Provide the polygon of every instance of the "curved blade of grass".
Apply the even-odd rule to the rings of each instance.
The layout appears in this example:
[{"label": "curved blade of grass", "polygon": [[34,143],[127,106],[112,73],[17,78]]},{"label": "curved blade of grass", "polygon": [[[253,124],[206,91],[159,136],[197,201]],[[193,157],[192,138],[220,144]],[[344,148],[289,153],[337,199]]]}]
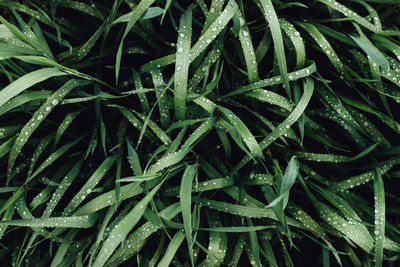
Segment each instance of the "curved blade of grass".
[{"label": "curved blade of grass", "polygon": [[229,262],[231,266],[238,266],[239,261],[241,257],[243,250],[246,244],[246,242],[245,235],[241,234],[243,235],[240,235],[233,252],[231,258]]},{"label": "curved blade of grass", "polygon": [[180,121],[172,123],[171,124],[165,131],[166,133],[178,128],[182,128],[187,126],[191,126],[199,122],[203,122],[209,118],[199,118],[197,119],[192,119]]},{"label": "curved blade of grass", "polygon": [[384,107],[387,113],[393,118],[393,115],[390,109],[387,99],[385,95],[385,89],[384,89],[382,81],[379,67],[374,61],[371,57],[368,57],[368,61],[370,68],[371,74],[373,79],[376,80],[375,85],[376,89],[379,93],[379,96]]},{"label": "curved blade of grass", "polygon": [[116,56],[115,69],[115,73],[116,83],[118,83],[119,74],[121,62],[123,44],[126,37],[136,23],[140,18],[146,11],[154,2],[154,0],[143,0],[138,4],[134,10],[126,27],[120,42]]},{"label": "curved blade of grass", "polygon": [[194,144],[205,138],[210,129],[214,126],[215,119],[214,118],[210,118],[204,122],[187,138],[185,142],[182,146],[181,149],[188,149]]},{"label": "curved blade of grass", "polygon": [[[310,100],[314,90],[314,81],[308,78],[304,83],[304,93],[295,109],[293,110],[287,118],[266,137],[260,142],[260,146],[262,150],[266,149],[269,145],[273,143],[276,139],[285,134],[285,133],[298,119],[302,115]],[[236,172],[250,161],[250,157],[246,155],[234,169],[233,172]]]},{"label": "curved blade of grass", "polygon": [[269,33],[269,31],[266,31],[258,45],[255,52],[256,58],[257,63],[260,63],[265,57],[270,47],[271,43],[271,39]]},{"label": "curved blade of grass", "polygon": [[73,141],[68,143],[65,145],[61,147],[49,156],[33,173],[29,178],[28,181],[33,179],[35,177],[41,172],[49,166],[55,161],[63,155],[70,149],[78,143],[85,137],[83,136]]},{"label": "curved blade of grass", "polygon": [[94,213],[102,209],[112,205],[118,201],[122,201],[130,198],[140,194],[143,192],[143,188],[140,186],[140,182],[135,182],[120,187],[119,194],[118,196],[115,189],[105,193],[91,200],[85,204],[73,213],[75,215],[85,215],[89,214]]},{"label": "curved blade of grass", "polygon": [[359,123],[358,124],[363,126],[365,131],[370,135],[372,140],[376,140],[381,146],[387,148],[392,147],[391,143],[387,140],[384,136],[374,125],[371,121],[366,118],[366,116],[352,108],[353,107],[347,107],[347,109],[355,120]]},{"label": "curved blade of grass", "polygon": [[[243,86],[242,86],[238,88],[232,92],[222,96],[221,99],[225,98],[230,97],[234,95],[242,94],[242,93],[258,89],[262,87],[266,87],[282,83],[282,79],[281,76],[276,76],[271,78],[270,78],[259,81],[249,85]],[[292,80],[296,80],[300,78],[309,77],[312,73],[316,72],[316,67],[315,63],[312,63],[311,65],[307,67],[297,71],[289,73],[289,79]]]},{"label": "curved blade of grass", "polygon": [[216,107],[217,107],[216,104],[205,97],[197,94],[195,94],[193,93],[188,96],[190,98],[194,98],[191,100],[200,106],[204,109],[210,114],[213,114]]},{"label": "curved blade of grass", "polygon": [[117,182],[137,182],[148,181],[152,180],[161,176],[161,174],[155,174],[153,175],[140,175],[129,177],[122,178],[116,181]]},{"label": "curved blade of grass", "polygon": [[350,223],[345,219],[337,214],[334,210],[327,206],[321,203],[317,203],[317,207],[320,213],[323,220],[325,220],[328,224],[342,233],[355,243],[361,248],[367,252],[371,252],[373,248],[373,242],[361,231],[354,225]]},{"label": "curved blade of grass", "polygon": [[185,148],[187,149],[182,149],[170,154],[168,154],[159,159],[156,163],[150,166],[144,173],[149,175],[157,173],[162,170],[166,168],[174,165],[182,161],[182,159],[192,150],[189,148]]},{"label": "curved blade of grass", "polygon": [[271,91],[260,89],[256,89],[249,92],[242,94],[246,96],[274,105],[276,105],[285,109],[289,111],[293,110],[294,106],[294,105],[291,101],[284,97],[278,94]]},{"label": "curved blade of grass", "polygon": [[270,29],[274,45],[275,55],[283,82],[283,86],[285,89],[289,97],[290,95],[290,88],[287,68],[286,61],[283,39],[281,30],[278,18],[271,0],[260,0],[261,8],[266,20],[269,24]]},{"label": "curved blade of grass", "polygon": [[[119,106],[117,107],[120,111],[132,125],[140,131],[143,129],[143,123],[129,110],[123,107]],[[145,136],[150,139],[150,140],[154,138],[154,136],[151,132],[147,131],[144,131],[144,136]]]},{"label": "curved blade of grass", "polygon": [[320,47],[325,55],[327,56],[341,76],[344,75],[344,66],[342,62],[335,51],[334,50],[329,42],[321,32],[312,24],[307,23],[303,23],[299,25],[302,26],[311,36]]},{"label": "curved blade of grass", "polygon": [[1,0],[0,3],[0,5],[8,7],[8,4],[11,3],[13,7],[14,8],[18,11],[26,14],[30,16],[35,18],[37,20],[43,22],[43,23],[52,27],[55,27],[54,22],[49,19],[48,16],[46,16],[39,12],[30,8],[26,5],[19,3],[15,1],[11,1]]},{"label": "curved blade of grass", "polygon": [[290,159],[290,160],[284,174],[283,178],[279,192],[279,195],[272,201],[268,204],[267,208],[270,208],[276,206],[281,200],[283,201],[282,210],[286,207],[288,200],[290,188],[292,187],[295,182],[297,176],[299,171],[299,165],[297,161],[294,156]]},{"label": "curved blade of grass", "polygon": [[[21,196],[15,203],[15,208],[23,220],[28,221],[33,220],[35,219],[31,212],[28,208],[26,204],[25,200],[23,196]],[[48,231],[46,230],[42,227],[28,226],[33,228],[31,229],[36,233],[38,233],[44,236],[48,235]],[[16,221],[21,221],[19,220],[10,220],[11,222]]]},{"label": "curved blade of grass", "polygon": [[59,142],[62,136],[67,129],[76,117],[77,116],[82,112],[80,111],[75,111],[77,112],[72,112],[67,114],[64,118],[62,122],[60,124],[58,128],[54,138],[54,142],[53,147],[55,147]]},{"label": "curved blade of grass", "polygon": [[59,102],[63,98],[73,89],[78,86],[82,86],[88,84],[88,81],[79,81],[72,79],[66,83],[55,92],[49,96],[43,105],[34,113],[32,117],[29,121],[22,129],[11,151],[9,156],[8,167],[8,174],[10,174],[15,162],[23,147],[30,137],[40,124]]},{"label": "curved blade of grass", "polygon": [[63,216],[67,216],[73,212],[85,199],[92,191],[94,188],[100,181],[105,175],[112,166],[116,160],[118,156],[118,155],[107,157],[91,176],[87,181],[81,188],[79,191],[72,199],[65,208],[63,212]]},{"label": "curved blade of grass", "polygon": [[306,56],[305,48],[303,40],[300,34],[296,29],[293,24],[284,19],[280,19],[279,22],[281,27],[289,38],[294,47],[294,48],[296,52],[296,69],[300,68],[304,65]]},{"label": "curved blade of grass", "polygon": [[358,124],[358,123],[348,111],[341,101],[340,100],[335,94],[333,89],[329,87],[329,84],[326,88],[324,87],[320,87],[318,88],[318,92],[330,107],[335,110],[335,111],[340,117],[342,119],[346,121],[352,125],[352,126],[357,128],[360,132],[364,133],[364,130],[362,126]]},{"label": "curved blade of grass", "polygon": [[[111,231],[109,237],[105,240],[95,261],[93,266],[100,266],[104,265],[121,242],[126,238],[128,234],[138,222],[142,216],[148,204],[160,188],[163,183],[161,182],[155,187],[126,215]],[[183,237],[184,239],[184,233],[182,232]]]},{"label": "curved blade of grass", "polygon": [[229,122],[234,125],[235,129],[237,130],[241,137],[248,147],[252,155],[262,159],[263,157],[262,151],[260,146],[253,135],[247,127],[240,119],[237,115],[236,115],[230,110],[221,106],[217,106],[218,108],[224,115]]},{"label": "curved blade of grass", "polygon": [[[141,131],[144,135],[143,129],[145,129],[145,127],[147,124],[152,131],[153,131],[163,144],[167,146],[171,143],[171,139],[170,138],[155,122],[151,120],[149,114],[148,116],[144,116],[144,115],[138,112],[134,111],[134,112],[139,118],[143,120],[143,127]],[[139,136],[138,144],[139,144],[141,140]],[[162,114],[162,116],[165,116],[165,114]]]},{"label": "curved blade of grass", "polygon": [[36,50],[40,50],[37,43],[33,42],[24,32],[20,31],[17,27],[12,24],[11,24],[6,20],[5,20],[3,16],[0,15],[0,22],[7,27],[7,28],[13,35],[26,44],[36,49]]},{"label": "curved blade of grass", "polygon": [[[36,195],[32,201],[31,200],[30,207],[33,211],[34,210],[42,205],[50,199],[52,193],[53,193],[56,188],[55,189],[55,185],[47,185],[44,189],[40,191],[40,193]],[[45,181],[50,183],[50,181],[54,183],[54,182],[49,179],[44,177],[44,178],[41,179],[41,181]]]},{"label": "curved blade of grass", "polygon": [[96,42],[104,31],[105,29],[105,24],[102,24],[91,37],[81,46],[71,55],[68,59],[72,61],[80,61],[87,56],[87,55],[95,44]]},{"label": "curved blade of grass", "polygon": [[[141,16],[140,21],[145,20],[160,16],[161,15],[166,12],[165,11],[165,10],[159,7],[151,7],[146,10],[146,12]],[[134,11],[127,13],[114,20],[112,23],[113,24],[124,22],[129,22],[130,18],[134,12]]]},{"label": "curved blade of grass", "polygon": [[140,69],[141,72],[148,72],[153,69],[160,68],[174,63],[176,58],[176,54],[171,54],[148,62],[141,66]]},{"label": "curved blade of grass", "polygon": [[56,190],[53,194],[51,200],[47,203],[46,208],[42,215],[43,218],[50,217],[51,214],[60,200],[74,180],[78,175],[82,165],[83,161],[80,161],[74,165],[71,170],[67,173],[62,181],[61,181]]},{"label": "curved blade of grass", "polygon": [[223,11],[204,33],[204,34],[200,36],[199,40],[194,44],[190,52],[189,61],[190,63],[201,54],[200,53],[206,49],[222,30],[224,30],[226,26],[233,16],[237,8],[236,1],[230,0]]},{"label": "curved blade of grass", "polygon": [[357,24],[354,24],[360,36],[356,37],[351,35],[350,36],[357,44],[367,55],[371,57],[374,62],[383,68],[383,70],[389,70],[390,66],[389,63],[381,51],[375,47],[372,43],[365,35]]},{"label": "curved blade of grass", "polygon": [[297,220],[300,222],[307,228],[317,237],[325,237],[326,235],[323,228],[308,214],[303,210],[299,207],[293,203],[289,203],[287,207],[287,211]]},{"label": "curved blade of grass", "polygon": [[[349,178],[337,183],[332,184],[328,188],[328,190],[334,193],[348,190],[357,186],[359,186],[369,182],[373,180],[374,178],[375,172],[373,171],[369,171]],[[395,165],[400,164],[400,159],[398,158],[394,158],[390,160],[387,160],[389,161],[383,163],[380,167],[381,174],[385,174],[387,172]]]},{"label": "curved blade of grass", "polygon": [[334,0],[319,0],[319,2],[323,3],[333,9],[341,13],[345,16],[352,20],[353,20],[364,27],[374,32],[378,33],[382,31],[380,28],[366,20],[366,19],[362,17],[352,10],[344,5]]},{"label": "curved blade of grass", "polygon": [[36,163],[39,158],[42,154],[46,148],[54,138],[54,134],[52,133],[46,136],[41,139],[32,156],[31,159],[30,165],[28,171],[28,176],[32,176],[31,175],[34,169]]},{"label": "curved blade of grass", "polygon": [[244,184],[249,185],[265,185],[263,184],[273,185],[273,179],[272,175],[268,174],[256,174],[256,175],[249,177],[249,179],[245,181],[244,180]]},{"label": "curved blade of grass", "polygon": [[185,233],[181,231],[177,231],[176,233],[169,244],[163,257],[157,266],[160,267],[165,266],[169,266],[172,260],[181,244],[185,237]]},{"label": "curved blade of grass", "polygon": [[6,103],[4,105],[0,106],[0,116],[28,102],[38,100],[44,99],[48,98],[51,93],[51,91],[47,90],[45,91],[31,91],[17,96],[12,99],[11,99]]},{"label": "curved blade of grass", "polygon": [[223,50],[222,39],[222,35],[216,42],[212,49],[202,61],[202,62],[197,69],[194,74],[191,78],[189,82],[188,91],[193,91],[197,92],[196,87],[201,81],[201,80],[205,78],[208,69],[220,59]]},{"label": "curved blade of grass", "polygon": [[26,74],[4,88],[0,92],[0,107],[9,101],[9,100],[25,90],[26,89],[36,84],[53,77],[59,76],[66,75],[66,73],[62,71],[55,68],[43,68]]},{"label": "curved blade of grass", "polygon": [[[210,232],[209,239],[208,248],[203,248],[196,240],[196,244],[206,252],[207,256],[205,260],[199,266],[220,266],[225,258],[227,246],[227,238],[226,233],[222,232]],[[219,215],[215,211],[207,212],[208,223],[211,229],[219,225],[220,219]]]},{"label": "curved blade of grass", "polygon": [[[151,222],[149,221],[145,223],[140,227],[125,240],[125,247],[120,247],[110,259],[108,266],[119,266],[119,264],[125,261],[129,258],[136,254],[142,248],[146,241],[148,237],[163,227],[159,222],[157,219],[157,223]],[[173,204],[162,210],[159,214],[162,218],[169,220],[175,217],[180,211],[180,203],[178,202]]]},{"label": "curved blade of grass", "polygon": [[259,80],[258,73],[258,71],[255,52],[254,53],[254,48],[252,43],[251,38],[248,27],[247,28],[246,22],[241,13],[239,9],[238,8],[235,14],[236,19],[239,20],[240,27],[239,34],[239,38],[243,52],[244,57],[246,64],[248,79],[250,83],[253,83]]}]

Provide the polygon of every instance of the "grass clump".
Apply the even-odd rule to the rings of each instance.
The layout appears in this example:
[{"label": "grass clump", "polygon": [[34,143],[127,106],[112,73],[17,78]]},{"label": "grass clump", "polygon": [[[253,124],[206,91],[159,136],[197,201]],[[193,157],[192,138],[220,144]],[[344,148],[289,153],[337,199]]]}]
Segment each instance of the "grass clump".
[{"label": "grass clump", "polygon": [[400,153],[398,112],[400,81],[399,1],[334,1],[221,0],[173,1],[168,0],[62,1],[0,1],[0,217],[0,261],[5,266],[117,266],[126,264],[130,266],[337,266],[396,266],[400,253],[398,198]]}]

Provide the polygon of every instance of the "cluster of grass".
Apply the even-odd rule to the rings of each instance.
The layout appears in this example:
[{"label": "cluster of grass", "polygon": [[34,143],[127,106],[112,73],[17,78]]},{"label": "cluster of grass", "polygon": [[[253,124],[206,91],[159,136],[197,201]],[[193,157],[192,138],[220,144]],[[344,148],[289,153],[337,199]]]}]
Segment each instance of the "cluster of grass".
[{"label": "cluster of grass", "polygon": [[18,1],[0,0],[0,259],[2,266],[170,266],[382,266],[396,266],[400,257],[400,225],[398,189],[400,185],[400,126],[398,114],[400,99],[400,0],[319,0],[315,1],[243,0],[134,0],[94,1],[50,0]]}]

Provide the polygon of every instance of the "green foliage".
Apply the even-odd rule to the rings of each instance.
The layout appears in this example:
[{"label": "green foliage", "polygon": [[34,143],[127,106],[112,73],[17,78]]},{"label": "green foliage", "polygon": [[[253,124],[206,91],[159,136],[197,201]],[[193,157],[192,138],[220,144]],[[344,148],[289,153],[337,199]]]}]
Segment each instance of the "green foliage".
[{"label": "green foliage", "polygon": [[0,1],[0,262],[2,266],[170,266],[395,266],[400,257],[400,224],[398,190],[400,186],[400,124],[397,120],[400,100],[400,13],[398,0],[339,1],[217,0],[176,1],[169,0],[59,1]]}]

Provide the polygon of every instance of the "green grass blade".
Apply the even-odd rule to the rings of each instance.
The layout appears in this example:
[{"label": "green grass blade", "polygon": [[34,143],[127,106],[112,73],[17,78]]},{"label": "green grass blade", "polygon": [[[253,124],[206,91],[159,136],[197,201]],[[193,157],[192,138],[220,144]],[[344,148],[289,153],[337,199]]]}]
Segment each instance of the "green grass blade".
[{"label": "green grass blade", "polygon": [[58,76],[66,75],[66,73],[55,68],[43,68],[29,73],[21,77],[12,83],[5,87],[0,91],[0,107],[2,106],[15,96],[34,85],[50,78]]},{"label": "green grass blade", "polygon": [[389,63],[385,57],[382,52],[379,51],[365,35],[362,31],[358,25],[354,24],[360,36],[358,37],[353,36],[349,35],[365,53],[372,58],[372,60],[380,66],[385,70],[389,70],[390,66]]},{"label": "green grass blade", "polygon": [[239,10],[234,15],[238,18],[235,20],[239,20],[240,27],[239,34],[239,39],[241,43],[242,48],[246,64],[248,79],[250,83],[253,83],[259,80],[258,74],[258,70],[256,62],[256,57],[251,39],[250,33],[245,20]]},{"label": "green grass blade", "polygon": [[54,210],[56,206],[59,202],[67,190],[74,180],[78,175],[81,168],[82,162],[83,161],[80,161],[74,165],[70,171],[66,174],[64,178],[59,184],[56,190],[53,194],[51,200],[47,203],[46,208],[42,215],[43,218],[50,217],[51,214]]},{"label": "green grass blade", "polygon": [[181,231],[177,231],[176,233],[169,244],[162,259],[160,261],[157,266],[160,267],[164,266],[168,266],[170,265],[173,258],[181,244],[185,237],[185,233]]},{"label": "green grass blade", "polygon": [[375,266],[379,267],[382,266],[383,258],[383,252],[385,236],[385,195],[384,184],[381,175],[381,171],[377,168],[374,180],[374,188],[375,210],[375,227],[374,234],[375,238],[374,255]]},{"label": "green grass blade", "polygon": [[[128,234],[131,230],[138,222],[142,216],[148,204],[160,188],[162,184],[162,182],[155,187],[126,215],[111,231],[109,237],[105,240],[95,261],[93,266],[100,266],[104,265],[121,242],[126,238]],[[182,231],[182,239],[183,241],[184,235]]]},{"label": "green grass blade", "polygon": [[90,215],[81,216],[63,217],[57,217],[43,218],[25,219],[17,220],[1,221],[0,224],[7,225],[19,226],[28,227],[43,227],[56,228],[60,227],[77,228],[88,228],[93,226],[96,221],[98,216],[95,214]]},{"label": "green grass blade", "polygon": [[186,100],[188,80],[189,64],[188,60],[190,52],[191,45],[192,27],[192,9],[190,6],[187,11],[181,16],[180,21],[180,26],[178,34],[177,46],[176,61],[175,67],[174,94],[174,108],[177,121],[178,120],[182,120],[185,118],[186,108]]},{"label": "green grass blade", "polygon": [[118,156],[114,155],[109,157],[105,159],[102,163],[91,176],[76,194],[73,198],[71,202],[66,206],[63,212],[63,216],[66,216],[72,213],[85,199],[92,192],[94,188],[100,181],[105,175],[107,172],[112,166],[116,160]]},{"label": "green grass blade", "polygon": [[290,88],[288,75],[286,59],[283,40],[281,29],[277,15],[273,4],[271,0],[260,0],[261,8],[263,13],[266,20],[269,24],[270,29],[274,45],[275,56],[277,61],[280,72],[283,82],[283,86],[290,97]]},{"label": "green grass blade", "polygon": [[200,53],[206,49],[217,36],[226,26],[233,16],[236,9],[237,9],[237,5],[235,1],[230,0],[223,11],[204,33],[204,34],[200,36],[199,40],[194,44],[190,52],[189,62],[191,62],[200,55]]},{"label": "green grass blade", "polygon": [[102,194],[91,200],[78,209],[72,214],[77,215],[85,215],[94,213],[98,211],[114,204],[118,201],[123,201],[123,200],[131,198],[140,194],[143,192],[143,188],[141,187],[139,182],[134,182],[120,187],[119,194],[118,196],[116,190],[112,190]]},{"label": "green grass blade", "polygon": [[191,202],[192,194],[192,185],[194,177],[197,172],[197,165],[188,165],[185,170],[182,177],[179,196],[180,196],[180,201],[181,205],[182,215],[184,226],[185,234],[189,250],[189,256],[193,267],[194,265],[193,255],[192,242],[192,223],[191,208],[192,200]]},{"label": "green grass blade", "polygon": [[[109,262],[110,262],[110,266],[117,266],[140,251],[149,236],[150,236],[158,230],[162,228],[162,226],[157,219],[157,224],[149,221],[145,223],[140,227],[125,240],[125,247],[119,248],[111,258]],[[180,203],[178,202],[169,206],[162,210],[159,214],[162,218],[169,220],[175,217],[180,211]]]},{"label": "green grass blade", "polygon": [[293,24],[284,19],[280,19],[282,20],[279,20],[281,28],[289,38],[290,40],[293,45],[296,52],[296,69],[297,69],[301,68],[304,64],[305,63],[306,55],[304,43],[302,38],[300,34],[296,29]]},{"label": "green grass blade", "polygon": [[46,99],[45,103],[34,113],[32,117],[29,121],[22,129],[10,153],[8,165],[8,174],[10,174],[17,158],[23,147],[33,133],[41,123],[48,115],[57,105],[61,99],[62,99],[72,90],[76,87],[85,85],[89,82],[85,81],[78,81],[73,79],[70,80],[62,86],[55,92]]},{"label": "green grass blade", "polygon": [[126,37],[136,23],[140,18],[152,4],[153,4],[154,0],[144,0],[139,3],[131,15],[120,42],[117,53],[116,57],[115,68],[115,73],[116,83],[118,83],[121,61],[123,45]]},{"label": "green grass blade", "polygon": [[240,119],[237,115],[236,115],[230,110],[221,106],[218,106],[218,108],[223,114],[230,123],[233,124],[235,128],[240,135],[243,140],[246,144],[250,151],[252,155],[261,159],[263,158],[263,156],[262,151],[260,146],[253,135],[247,127]]}]

